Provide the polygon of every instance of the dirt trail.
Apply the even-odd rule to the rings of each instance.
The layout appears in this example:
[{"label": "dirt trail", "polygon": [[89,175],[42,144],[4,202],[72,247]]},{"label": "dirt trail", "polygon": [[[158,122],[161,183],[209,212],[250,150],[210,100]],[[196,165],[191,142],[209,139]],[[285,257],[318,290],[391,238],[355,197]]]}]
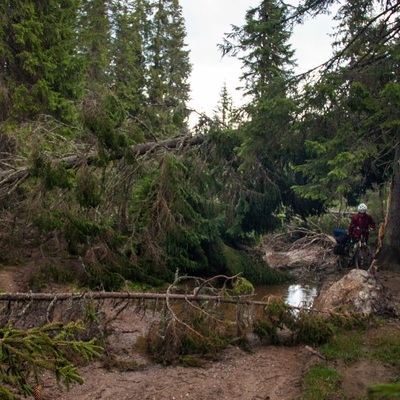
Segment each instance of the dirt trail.
[{"label": "dirt trail", "polygon": [[253,354],[247,353],[233,346],[224,353],[221,360],[200,368],[186,368],[181,366],[165,367],[158,365],[150,365],[141,371],[133,372],[106,372],[98,363],[84,368],[80,371],[85,379],[85,384],[81,386],[75,386],[67,393],[60,392],[54,387],[45,387],[46,399],[63,400],[78,399],[85,400],[102,399],[124,399],[163,400],[180,399],[203,400],[254,400],[258,399],[285,400],[294,399],[301,393],[301,378],[305,368],[313,355],[303,348],[265,347],[258,347]]},{"label": "dirt trail", "polygon": [[[305,371],[314,363],[322,360],[303,346],[286,347],[282,346],[263,346],[257,338],[251,338],[251,352],[246,352],[236,347],[230,347],[221,353],[219,360],[207,363],[202,367],[164,366],[151,363],[143,354],[143,340],[154,317],[151,311],[142,316],[128,309],[111,322],[106,354],[119,360],[133,361],[141,366],[135,371],[122,371],[116,368],[106,369],[102,360],[80,368],[79,373],[84,379],[84,385],[72,384],[69,391],[58,386],[53,378],[44,378],[43,400],[170,400],[177,399],[202,400],[297,400],[302,390],[302,379]],[[350,394],[352,399],[365,398],[366,388],[374,383],[387,382],[395,378],[391,370],[380,364],[364,361],[351,366],[337,365],[344,377],[343,385]],[[0,291],[24,291],[28,274],[16,266],[0,270]],[[400,293],[400,274],[382,274],[380,278],[384,285],[399,301]],[[325,282],[339,280],[334,265],[329,272],[325,270]],[[142,343],[140,349],[136,348],[138,341]],[[395,321],[400,329],[400,323]]]}]

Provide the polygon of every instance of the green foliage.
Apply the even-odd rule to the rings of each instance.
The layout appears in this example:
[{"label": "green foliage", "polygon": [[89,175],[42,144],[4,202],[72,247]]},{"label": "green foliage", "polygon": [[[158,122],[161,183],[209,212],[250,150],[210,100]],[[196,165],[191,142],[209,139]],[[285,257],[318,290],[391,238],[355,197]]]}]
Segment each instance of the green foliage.
[{"label": "green foliage", "polygon": [[87,169],[88,168],[83,168],[78,172],[76,180],[76,186],[75,190],[78,203],[84,208],[93,207],[97,207],[101,203],[102,197],[102,188],[100,180],[98,176],[93,172]]},{"label": "green foliage", "polygon": [[85,249],[85,245],[88,239],[96,236],[102,233],[106,233],[108,228],[100,225],[96,223],[89,219],[85,219],[79,216],[75,216],[70,213],[68,216],[68,223],[67,221],[64,228],[68,244],[68,249],[71,254],[81,254]]},{"label": "green foliage", "polygon": [[0,374],[3,385],[0,386],[0,392],[6,399],[17,400],[20,393],[25,396],[33,396],[33,386],[40,384],[43,371],[49,371],[68,388],[70,384],[74,382],[83,383],[83,378],[78,374],[76,363],[79,359],[88,361],[100,356],[102,348],[96,345],[94,339],[87,342],[80,341],[75,339],[76,334],[85,328],[81,323],[71,323],[67,325],[60,323],[54,323],[41,327],[33,328],[25,331],[9,327],[0,329]]},{"label": "green foliage", "polygon": [[400,383],[395,383],[397,384],[382,384],[372,385],[372,386],[368,388],[368,398],[371,399],[377,398],[379,399],[384,397],[385,398],[399,398],[400,396]]},{"label": "green foliage", "polygon": [[[279,216],[318,214],[332,205],[354,205],[369,191],[381,187],[392,175],[393,149],[398,140],[399,117],[398,50],[394,40],[396,29],[382,4],[382,18],[373,19],[375,11],[370,2],[359,10],[352,3],[344,2],[339,10],[340,30],[336,62],[327,63],[318,80],[309,79],[309,73],[292,79],[293,53],[289,44],[293,22],[302,20],[305,13],[318,14],[332,4],[325,1],[292,8],[278,1],[264,1],[247,11],[244,27],[233,27],[221,47],[223,54],[239,56],[243,63],[242,78],[249,101],[233,118],[231,101],[225,87],[221,93],[220,115],[199,127],[205,135],[203,144],[192,150],[184,143],[173,155],[165,155],[170,150],[150,152],[144,157],[133,154],[129,146],[141,142],[185,134],[190,67],[181,8],[178,1],[86,2],[75,0],[62,4],[12,0],[0,5],[0,52],[3,58],[0,68],[0,132],[12,132],[15,143],[12,148],[0,137],[0,154],[11,154],[10,159],[0,159],[0,169],[19,168],[27,158],[33,161],[30,176],[15,192],[10,185],[1,197],[7,210],[15,209],[15,237],[34,223],[40,234],[39,240],[57,237],[74,257],[89,256],[87,284],[115,288],[127,277],[156,282],[170,278],[177,268],[186,273],[209,275],[220,273],[240,273],[253,284],[275,283],[288,278],[271,269],[244,246],[254,246],[262,235],[281,226],[284,221]],[[73,154],[89,154],[88,165],[75,174],[58,160]],[[94,254],[98,248],[104,249],[104,257]]]},{"label": "green foliage", "polygon": [[156,361],[167,365],[173,363],[180,362],[193,364],[193,358],[189,357],[195,355],[199,357],[216,357],[217,353],[232,343],[233,337],[224,324],[220,323],[210,315],[202,312],[197,312],[193,310],[188,312],[184,319],[179,321],[173,317],[169,318],[160,325],[154,326],[152,330],[149,332],[148,341],[150,352]]},{"label": "green foliage", "polygon": [[64,225],[64,220],[62,211],[51,209],[44,209],[34,218],[34,223],[41,233],[47,233],[58,230],[62,229]]},{"label": "green foliage", "polygon": [[167,276],[172,274],[178,269],[184,272],[195,272],[199,274],[205,273],[212,261],[208,256],[211,248],[219,243],[220,227],[219,205],[212,199],[206,198],[201,192],[202,188],[189,184],[194,177],[189,174],[190,165],[185,164],[177,157],[170,155],[165,155],[159,164],[158,171],[154,171],[136,184],[134,192],[134,200],[131,211],[136,222],[135,227],[135,246],[141,254],[143,261],[160,274]]},{"label": "green foliage", "polygon": [[316,346],[329,342],[333,336],[334,332],[334,326],[330,323],[326,321],[323,317],[317,315],[313,315],[310,313],[303,310],[296,316],[295,326],[294,331],[296,339],[299,343],[304,343]]},{"label": "green foliage", "polygon": [[5,3],[1,6],[1,13],[3,17],[4,35],[0,35],[2,53],[4,57],[4,63],[2,67],[9,91],[6,101],[10,108],[10,114],[17,120],[34,117],[41,113],[50,114],[69,123],[76,121],[77,113],[72,100],[76,100],[80,92],[82,80],[82,72],[80,58],[76,52],[77,47],[76,26],[77,13],[80,2],[75,0],[60,6],[54,3],[47,3],[40,7],[33,1],[29,1],[21,3],[12,1],[10,6]]},{"label": "green foliage", "polygon": [[354,331],[350,334],[348,331],[336,335],[330,342],[322,346],[319,350],[329,359],[334,359],[339,358],[343,359],[346,364],[350,364],[366,356],[366,352],[363,346],[363,338],[361,333]]},{"label": "green foliage", "polygon": [[350,337],[347,332],[344,334],[336,334],[339,330],[359,328],[361,323],[365,324],[365,316],[357,314],[351,315],[338,313],[328,318],[319,315],[312,310],[306,309],[295,310],[294,308],[289,306],[280,298],[270,298],[267,305],[264,309],[263,317],[254,322],[253,329],[255,334],[262,340],[271,341],[274,345],[280,342],[279,332],[285,330],[289,330],[292,338],[292,343],[303,343],[315,346],[322,346],[321,350],[328,359],[338,357],[343,358],[346,363],[360,357],[364,354],[357,335],[352,333]]},{"label": "green foliage", "polygon": [[149,129],[158,138],[162,138],[176,136],[186,130],[185,120],[188,114],[185,105],[189,98],[190,89],[188,81],[191,70],[191,65],[189,59],[189,52],[185,47],[184,41],[186,36],[184,20],[182,14],[182,8],[177,0],[166,0],[152,3],[150,26],[152,33],[149,37],[146,49],[148,57],[147,61],[148,69],[147,93],[149,106],[146,111]]},{"label": "green foliage", "polygon": [[268,319],[262,319],[254,322],[253,326],[253,330],[254,334],[256,334],[261,340],[266,341],[264,340],[270,341],[271,344],[279,344],[278,329],[275,323],[272,321]]},{"label": "green foliage", "polygon": [[84,115],[84,121],[86,128],[95,134],[106,150],[118,151],[125,147],[129,144],[129,140],[120,128],[125,120],[126,116],[126,113],[120,101],[115,96],[107,94],[92,97],[88,97],[85,101],[86,111]]},{"label": "green foliage", "polygon": [[246,279],[241,277],[239,277],[234,281],[233,286],[232,295],[235,296],[250,295],[254,293],[254,288],[253,284]]},{"label": "green foliage", "polygon": [[338,371],[333,368],[321,364],[317,364],[309,369],[305,374],[304,383],[304,387],[302,395],[300,397],[301,400],[346,400],[346,396],[341,388],[342,377]]},{"label": "green foliage", "polygon": [[203,313],[194,313],[188,321],[189,325],[199,334],[194,334],[188,331],[186,333],[182,338],[182,344],[181,355],[194,354],[199,354],[204,355],[210,353],[215,353],[227,347],[232,342],[232,338],[224,329],[220,329],[211,316],[208,316]]},{"label": "green foliage", "polygon": [[31,173],[32,177],[37,177],[41,179],[45,188],[49,189],[56,188],[71,188],[73,184],[74,178],[74,172],[66,168],[62,162],[51,162],[50,160],[46,160],[43,156],[38,153],[34,155],[32,164]]},{"label": "green foliage", "polygon": [[270,267],[262,257],[253,249],[243,249],[240,251],[227,245],[223,245],[220,249],[220,255],[224,256],[220,261],[223,268],[231,275],[236,275],[240,273],[254,285],[269,285],[281,283],[293,280],[295,278],[287,273],[282,272]]},{"label": "green foliage", "polygon": [[[393,61],[389,55],[394,49],[394,42],[389,43],[383,37],[389,26],[374,19],[374,14],[379,11],[369,3],[360,9],[351,2],[347,2],[338,10],[338,20],[342,20],[339,29],[343,39],[335,45],[343,46],[337,63],[329,64],[318,83],[306,87],[302,120],[296,127],[303,144],[309,144],[301,160],[300,156],[294,167],[295,172],[303,178],[301,183],[292,186],[296,193],[303,197],[322,200],[328,206],[334,202],[346,200],[351,205],[356,204],[368,189],[376,188],[388,179],[393,161],[393,144],[397,135],[398,107],[398,91],[393,83]],[[383,7],[379,12],[390,13],[388,8]],[[345,69],[338,66],[348,64]]]}]

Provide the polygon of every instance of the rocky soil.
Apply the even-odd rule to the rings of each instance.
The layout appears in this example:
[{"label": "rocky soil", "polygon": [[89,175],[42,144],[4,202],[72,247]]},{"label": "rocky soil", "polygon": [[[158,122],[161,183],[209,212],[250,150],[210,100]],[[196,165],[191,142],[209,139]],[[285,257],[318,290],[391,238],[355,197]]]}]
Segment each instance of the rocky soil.
[{"label": "rocky soil", "polygon": [[[144,399],[165,400],[180,399],[203,400],[254,400],[258,399],[283,400],[296,400],[302,392],[302,379],[305,371],[314,363],[321,361],[320,356],[307,346],[265,346],[255,337],[250,337],[250,351],[244,351],[236,347],[227,348],[217,360],[209,361],[199,367],[165,366],[152,363],[146,355],[144,338],[156,316],[151,310],[140,313],[134,312],[128,308],[119,313],[118,317],[112,320],[109,327],[110,332],[105,359],[80,368],[79,372],[85,380],[83,385],[72,385],[69,391],[61,387],[50,377],[44,377],[43,400],[103,400]],[[337,271],[335,260],[327,250],[316,248],[303,251],[296,250],[279,253],[270,249],[267,253],[268,261],[278,268],[290,269],[300,275],[311,275],[319,280],[320,288],[326,288],[350,271]],[[344,377],[343,387],[355,400],[365,397],[367,387],[374,383],[389,382],[396,378],[393,369],[379,363],[363,361],[350,366],[337,364]],[[19,266],[0,269],[0,291],[20,291],[24,289],[28,273],[22,271]],[[385,272],[378,272],[378,279],[392,299],[396,308],[400,303],[400,274]],[[395,318],[391,321],[400,331],[400,322]],[[109,303],[109,312],[113,306]]]}]

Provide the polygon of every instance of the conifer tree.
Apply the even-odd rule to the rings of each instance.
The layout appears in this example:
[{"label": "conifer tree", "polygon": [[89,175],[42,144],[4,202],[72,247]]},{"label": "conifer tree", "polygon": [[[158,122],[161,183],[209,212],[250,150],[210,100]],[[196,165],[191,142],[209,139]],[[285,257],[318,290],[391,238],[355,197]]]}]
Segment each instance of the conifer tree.
[{"label": "conifer tree", "polygon": [[147,85],[149,106],[148,115],[149,123],[155,135],[159,138],[164,138],[179,135],[186,130],[186,119],[187,115],[186,104],[189,98],[189,88],[188,80],[191,70],[191,66],[189,62],[189,51],[185,49],[185,38],[186,34],[182,10],[178,0],[157,0],[152,3],[153,10],[152,31],[147,51],[148,75]]},{"label": "conifer tree", "polygon": [[115,24],[115,36],[113,40],[112,47],[113,60],[112,65],[112,88],[118,98],[123,104],[125,109],[130,117],[141,119],[145,105],[146,73],[145,66],[145,46],[149,36],[149,6],[147,2],[142,0],[138,0],[133,3],[128,1],[119,1],[114,5],[113,9]]},{"label": "conifer tree", "polygon": [[92,89],[102,87],[106,89],[110,88],[109,70],[111,63],[110,46],[112,30],[111,9],[111,0],[84,0],[82,6],[79,23],[79,32],[80,46],[79,48],[85,58],[86,86]]},{"label": "conifer tree", "polygon": [[223,127],[227,128],[229,129],[233,127],[234,123],[234,109],[232,97],[228,92],[226,85],[225,82],[220,92],[220,99],[218,104],[214,113],[214,117],[216,121],[222,123]]},{"label": "conifer tree", "polygon": [[2,21],[0,29],[0,52],[1,102],[6,104],[2,107],[3,112],[0,116],[2,121],[11,116],[17,120],[22,120],[36,117],[40,113],[50,114],[63,121],[74,122],[76,115],[72,101],[80,97],[82,86],[80,56],[77,52],[76,21],[80,0],[76,0],[60,3],[45,0],[41,1],[28,0],[23,2],[12,0],[5,0],[0,5],[0,13]]},{"label": "conifer tree", "polygon": [[289,134],[291,125],[294,121],[295,104],[289,97],[290,90],[289,81],[291,74],[291,67],[295,64],[289,41],[291,34],[290,26],[287,21],[287,7],[279,1],[264,0],[258,7],[252,8],[246,13],[245,24],[241,27],[234,26],[232,32],[226,36],[220,48],[223,54],[237,56],[243,63],[243,74],[241,78],[244,83],[245,93],[251,101],[243,107],[248,117],[248,122],[242,123],[239,129],[239,133],[243,139],[239,150],[241,179],[244,177],[245,184],[241,187],[237,200],[235,224],[244,232],[265,232],[275,227],[278,222],[273,215],[278,214],[282,204],[289,205],[300,211],[299,203],[290,189],[292,177],[288,175],[290,160],[289,156],[283,152],[283,143]]},{"label": "conifer tree", "polygon": [[44,383],[42,375],[45,370],[53,374],[57,381],[61,381],[68,388],[70,384],[74,382],[83,383],[83,379],[77,371],[77,366],[73,364],[80,359],[89,361],[99,356],[102,349],[95,344],[95,340],[85,342],[74,339],[77,332],[83,329],[83,325],[78,323],[71,323],[67,325],[60,323],[53,323],[45,326],[32,328],[26,331],[9,327],[0,329],[0,376],[1,380],[0,389],[0,398],[10,400],[18,400],[22,394],[25,397],[33,395],[35,387],[40,386]]}]

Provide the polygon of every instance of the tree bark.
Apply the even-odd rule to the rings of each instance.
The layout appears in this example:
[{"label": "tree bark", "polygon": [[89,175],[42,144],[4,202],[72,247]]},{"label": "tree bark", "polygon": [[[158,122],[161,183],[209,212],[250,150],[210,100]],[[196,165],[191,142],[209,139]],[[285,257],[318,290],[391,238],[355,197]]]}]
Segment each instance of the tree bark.
[{"label": "tree bark", "polygon": [[393,168],[393,172],[388,201],[388,209],[386,217],[386,224],[381,248],[377,257],[380,268],[389,269],[396,269],[400,267],[400,142],[396,144]]},{"label": "tree bark", "polygon": [[266,306],[268,302],[249,300],[245,298],[248,296],[229,297],[204,295],[188,294],[149,293],[121,292],[99,292],[77,293],[60,293],[56,294],[52,293],[12,292],[8,293],[0,293],[0,301],[45,301],[49,302],[71,300],[91,299],[95,300],[106,299],[112,299],[127,300],[131,299],[152,300],[165,300],[202,301],[213,301],[221,303],[246,304]]}]

